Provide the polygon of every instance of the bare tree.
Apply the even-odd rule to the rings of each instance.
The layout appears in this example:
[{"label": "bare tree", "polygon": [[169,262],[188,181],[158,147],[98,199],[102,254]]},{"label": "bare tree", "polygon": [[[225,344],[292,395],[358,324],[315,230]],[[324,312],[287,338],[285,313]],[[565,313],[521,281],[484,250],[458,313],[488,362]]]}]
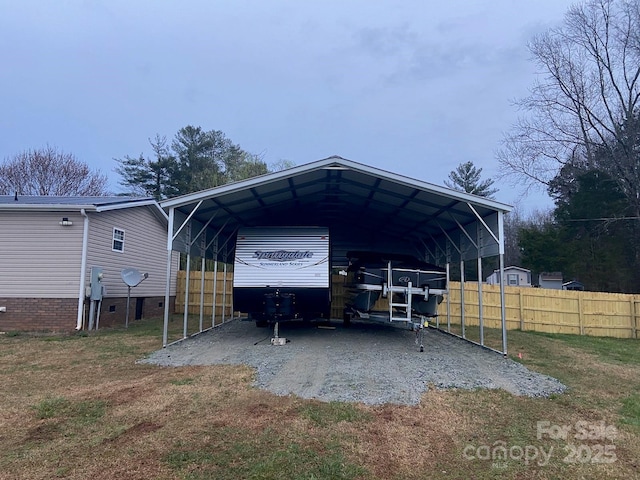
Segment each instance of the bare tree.
[{"label": "bare tree", "polygon": [[292,168],[295,166],[295,162],[285,159],[281,159],[269,165],[269,170],[275,172],[281,171],[287,169]]},{"label": "bare tree", "polygon": [[640,103],[640,0],[590,0],[569,9],[561,26],[535,37],[529,47],[536,64],[541,71],[529,95],[516,103],[525,112],[509,134],[505,136],[498,158],[506,174],[525,186],[548,186],[563,165],[576,163],[608,171],[619,181],[628,198],[640,213],[640,172],[638,168],[638,119]]},{"label": "bare tree", "polygon": [[504,241],[505,255],[504,257],[505,265],[514,265],[519,266],[521,263],[521,254],[519,244],[519,238],[520,230],[525,223],[525,221],[519,208],[516,207],[504,217]]},{"label": "bare tree", "polygon": [[108,194],[107,189],[108,177],[98,171],[92,172],[86,164],[76,159],[74,155],[62,151],[48,145],[44,148],[24,151],[5,161],[0,167],[0,194],[11,195],[16,193],[20,195],[54,195],[58,196],[85,195],[93,195],[100,196]]}]

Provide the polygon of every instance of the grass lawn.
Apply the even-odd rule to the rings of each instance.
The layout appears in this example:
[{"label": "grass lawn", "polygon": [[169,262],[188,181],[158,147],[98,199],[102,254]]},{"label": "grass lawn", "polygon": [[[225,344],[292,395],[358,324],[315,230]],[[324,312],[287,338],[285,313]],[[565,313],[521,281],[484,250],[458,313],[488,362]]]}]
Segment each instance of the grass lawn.
[{"label": "grass lawn", "polygon": [[[161,320],[134,322],[129,329],[111,329],[88,335],[58,336],[0,335],[0,478],[15,479],[431,479],[435,478],[484,479],[497,478],[538,479],[640,479],[640,341],[509,332],[509,355],[535,371],[553,375],[570,387],[567,393],[549,398],[519,398],[502,391],[429,390],[418,406],[327,403],[273,395],[252,387],[253,370],[242,366],[164,368],[135,362],[161,345],[162,324]],[[171,329],[181,330],[181,321],[175,320]]]}]

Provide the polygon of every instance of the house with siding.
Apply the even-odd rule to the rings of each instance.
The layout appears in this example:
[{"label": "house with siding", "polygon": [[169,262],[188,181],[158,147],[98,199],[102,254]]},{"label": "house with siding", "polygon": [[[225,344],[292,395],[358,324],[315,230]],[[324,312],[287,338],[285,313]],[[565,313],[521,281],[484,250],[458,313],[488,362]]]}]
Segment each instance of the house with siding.
[{"label": "house with siding", "polygon": [[[165,304],[167,263],[171,262],[172,271],[177,271],[177,259],[174,254],[168,261],[167,246],[167,216],[154,199],[130,197],[83,197],[17,196],[0,196],[0,331],[30,330],[43,331],[70,331],[87,327],[90,304],[97,321],[99,308],[99,326],[125,323],[128,288],[121,276],[122,269],[135,268],[149,277],[131,290],[129,321],[144,317],[162,316]],[[100,301],[91,302],[92,271],[101,272]],[[169,293],[171,312],[175,299],[175,279],[171,279]]]},{"label": "house with siding", "polygon": [[[531,287],[531,271],[522,267],[514,266],[509,266],[504,268],[505,282],[503,283],[507,286]],[[497,285],[500,284],[500,270],[494,270],[494,272],[486,278],[486,283],[493,285]]]}]

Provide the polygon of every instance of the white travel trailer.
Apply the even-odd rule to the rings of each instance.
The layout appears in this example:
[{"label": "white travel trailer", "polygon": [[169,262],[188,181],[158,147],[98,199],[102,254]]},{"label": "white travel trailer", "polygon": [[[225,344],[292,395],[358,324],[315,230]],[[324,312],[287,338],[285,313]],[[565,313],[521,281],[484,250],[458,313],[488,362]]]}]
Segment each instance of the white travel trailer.
[{"label": "white travel trailer", "polygon": [[239,229],[237,236],[234,265],[233,298],[234,310],[246,313],[260,326],[295,319],[329,318],[331,301],[330,246],[328,228],[318,227],[258,227]]}]

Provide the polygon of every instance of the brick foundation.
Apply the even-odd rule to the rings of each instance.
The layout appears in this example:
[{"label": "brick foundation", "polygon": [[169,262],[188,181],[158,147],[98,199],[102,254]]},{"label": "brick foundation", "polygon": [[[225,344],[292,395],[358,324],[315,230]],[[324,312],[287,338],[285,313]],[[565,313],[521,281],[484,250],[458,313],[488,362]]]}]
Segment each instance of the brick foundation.
[{"label": "brick foundation", "polygon": [[[75,330],[77,319],[77,299],[51,298],[0,298],[0,307],[6,307],[6,312],[0,312],[0,331],[4,332],[17,331],[51,332],[70,332]],[[162,317],[164,313],[164,296],[160,297],[147,297],[140,299],[132,297],[130,303],[129,323],[134,322],[137,318],[145,318]],[[102,302],[99,323],[99,327],[105,327],[125,324],[127,299],[126,298],[105,298]],[[89,315],[89,300],[85,304],[85,329],[88,323]],[[175,297],[170,298],[170,312],[174,312],[175,306]]]},{"label": "brick foundation", "polygon": [[[164,296],[162,297],[147,297],[141,298],[133,297],[130,300],[129,315],[129,324],[140,318],[145,318],[162,317],[164,314]],[[108,297],[103,299],[101,307],[100,318],[100,327],[104,327],[118,325],[125,325],[126,319],[126,310],[127,298],[114,298]],[[173,313],[175,309],[175,297],[170,297],[169,311]],[[86,312],[85,317],[85,327],[88,322],[88,303],[85,307]],[[140,301],[142,301],[142,307],[138,306]]]}]

